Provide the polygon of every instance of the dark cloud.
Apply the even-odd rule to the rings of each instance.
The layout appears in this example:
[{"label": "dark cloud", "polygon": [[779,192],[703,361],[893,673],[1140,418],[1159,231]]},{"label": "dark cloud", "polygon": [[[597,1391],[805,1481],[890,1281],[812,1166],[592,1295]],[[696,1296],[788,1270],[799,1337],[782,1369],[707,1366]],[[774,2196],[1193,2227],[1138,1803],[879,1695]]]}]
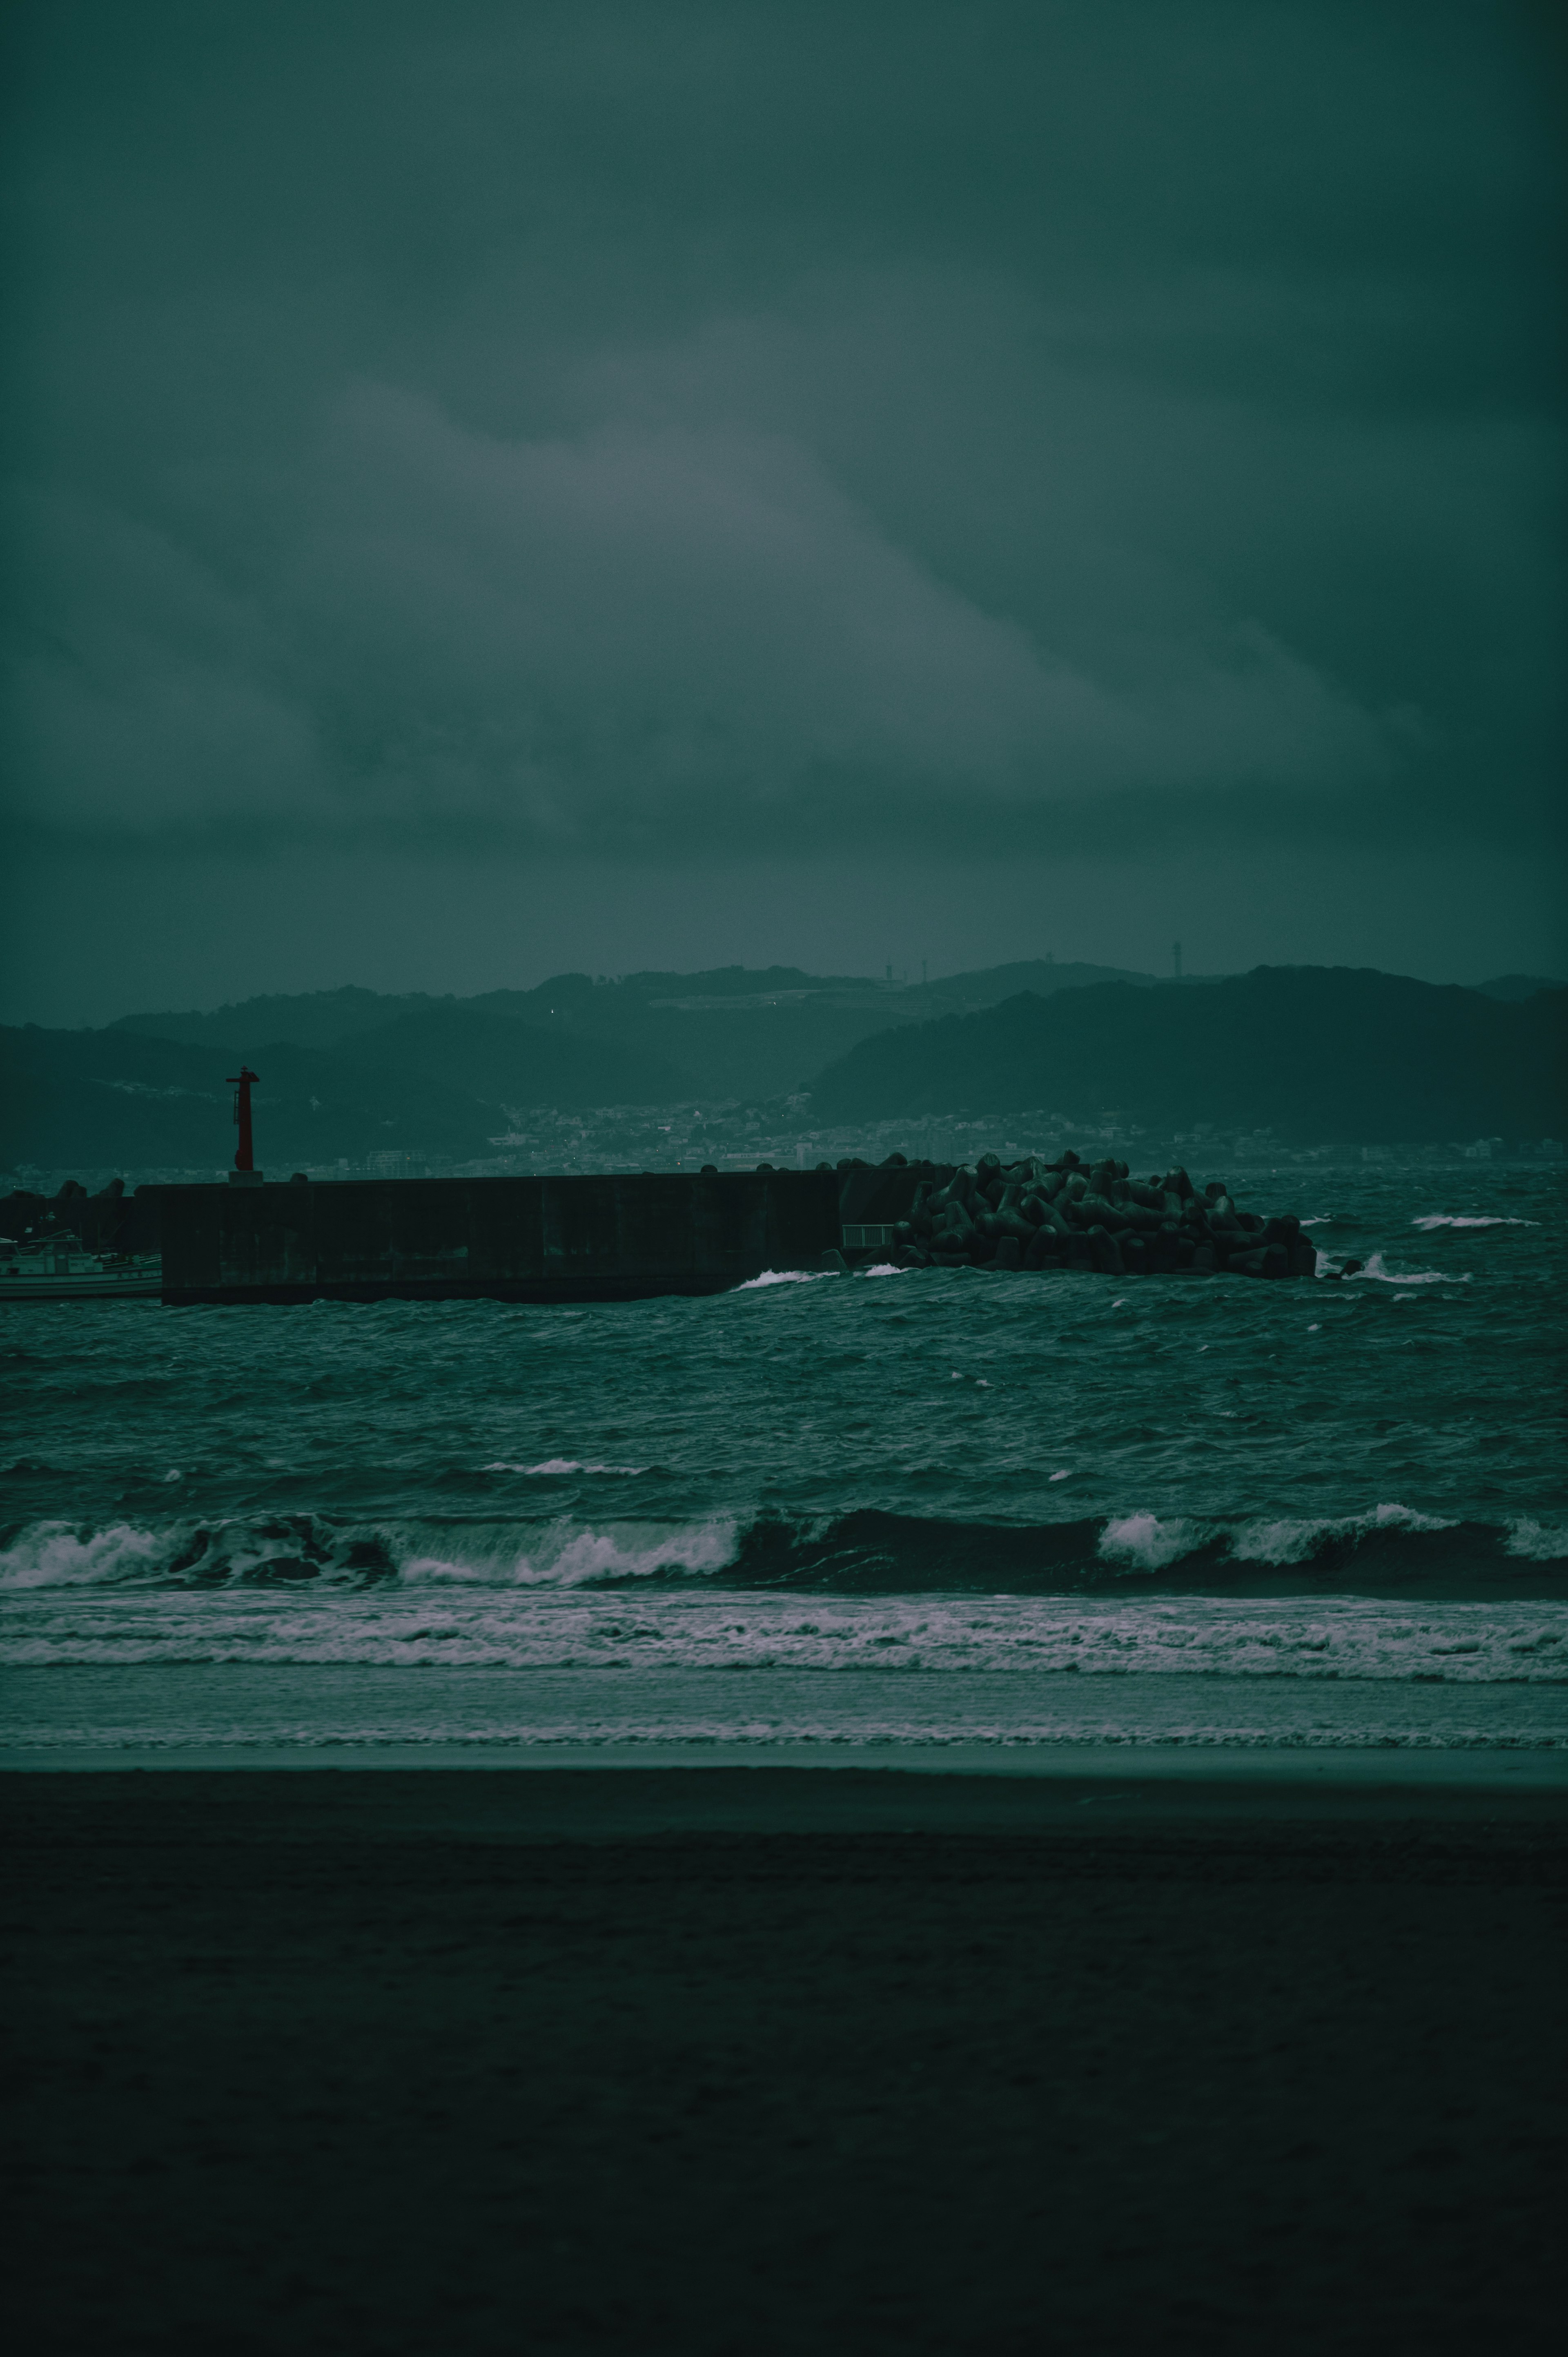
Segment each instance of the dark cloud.
[{"label": "dark cloud", "polygon": [[[693,7],[106,5],[14,11],[9,242],[19,295],[6,399],[14,802],[20,850],[62,875],[74,858],[262,866],[359,856],[590,876],[595,863],[686,876],[698,927],[715,868],[890,845],[983,913],[987,862],[1146,861],[1206,845],[1277,863],[1327,849],[1383,864],[1391,894],[1416,844],[1497,874],[1551,856],[1561,752],[1561,178],[1552,117],[1561,63],[1545,11],[1459,5]],[[1482,909],[1474,955],[1508,926],[1506,896]]]}]

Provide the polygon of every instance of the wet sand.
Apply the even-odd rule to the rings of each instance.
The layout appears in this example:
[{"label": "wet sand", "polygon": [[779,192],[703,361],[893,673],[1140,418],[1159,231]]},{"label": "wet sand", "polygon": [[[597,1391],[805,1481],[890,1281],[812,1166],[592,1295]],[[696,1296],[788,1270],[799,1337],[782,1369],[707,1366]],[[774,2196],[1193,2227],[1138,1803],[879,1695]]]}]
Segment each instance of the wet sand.
[{"label": "wet sand", "polygon": [[691,1770],[23,1774],[5,1777],[7,2300],[15,2346],[32,2352],[686,2352],[1452,2349],[1545,2345],[1561,2326],[1554,2261],[1565,2188],[1563,1971],[1568,1807],[1561,1792],[710,1769]]}]

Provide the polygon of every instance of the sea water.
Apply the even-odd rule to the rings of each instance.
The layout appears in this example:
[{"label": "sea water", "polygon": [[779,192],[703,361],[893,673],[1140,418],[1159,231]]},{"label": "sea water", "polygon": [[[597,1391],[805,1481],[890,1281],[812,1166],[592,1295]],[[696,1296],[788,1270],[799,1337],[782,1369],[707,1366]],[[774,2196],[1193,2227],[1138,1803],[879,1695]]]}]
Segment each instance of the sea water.
[{"label": "sea water", "polygon": [[1247,1191],[1298,1205],[1320,1250],[1318,1282],[878,1270],[844,1279],[781,1269],[721,1297],[574,1308],[490,1303],[166,1309],[154,1303],[35,1305],[0,1311],[5,1440],[0,1508],[0,1755],[14,1763],[412,1759],[555,1762],[616,1756],[1047,1762],[1381,1759],[1568,1772],[1568,1495],[1563,1451],[1565,1183],[1560,1171],[1384,1165],[1280,1173]]}]

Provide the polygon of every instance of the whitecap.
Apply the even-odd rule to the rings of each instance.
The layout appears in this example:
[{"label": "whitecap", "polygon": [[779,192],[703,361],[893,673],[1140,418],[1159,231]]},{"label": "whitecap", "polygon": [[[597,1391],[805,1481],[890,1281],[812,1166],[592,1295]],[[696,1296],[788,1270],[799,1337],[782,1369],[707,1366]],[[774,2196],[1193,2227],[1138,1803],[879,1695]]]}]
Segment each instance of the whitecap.
[{"label": "whitecap", "polygon": [[[1379,1528],[1397,1526],[1423,1532],[1455,1527],[1453,1519],[1426,1514],[1398,1502],[1380,1503],[1373,1510],[1369,1519],[1369,1526]],[[1368,1523],[1369,1518],[1361,1517],[1363,1523]]]},{"label": "whitecap", "polygon": [[1237,1561],[1262,1563],[1273,1566],[1292,1566],[1310,1557],[1323,1539],[1336,1532],[1338,1525],[1327,1521],[1282,1519],[1255,1521],[1231,1534],[1230,1545],[1232,1557]]},{"label": "whitecap", "polygon": [[1552,1562],[1568,1559],[1568,1523],[1542,1523],[1528,1517],[1519,1517],[1510,1521],[1504,1553],[1515,1558],[1538,1562]]},{"label": "whitecap", "polygon": [[818,1281],[837,1272],[821,1271],[782,1271],[768,1270],[752,1279],[743,1281],[735,1290],[748,1290],[789,1284],[801,1284]]},{"label": "whitecap", "polygon": [[647,1467],[556,1458],[533,1464],[522,1464],[501,1460],[491,1461],[479,1469],[486,1473],[513,1473],[532,1477],[551,1477],[582,1473],[634,1477],[648,1471]]},{"label": "whitecap", "polygon": [[1353,1282],[1367,1280],[1399,1286],[1443,1283],[1469,1283],[1471,1279],[1468,1274],[1459,1275],[1438,1270],[1398,1271],[1389,1268],[1380,1252],[1373,1252],[1362,1268],[1345,1281]]},{"label": "whitecap", "polygon": [[1142,1571],[1162,1570],[1201,1542],[1201,1534],[1187,1518],[1176,1518],[1166,1523],[1146,1512],[1108,1522],[1098,1541],[1098,1551],[1105,1559],[1124,1562]]},{"label": "whitecap", "polygon": [[1459,1230],[1481,1229],[1498,1225],[1540,1225],[1535,1221],[1500,1215],[1463,1215],[1432,1214],[1417,1217],[1411,1224],[1425,1232],[1445,1228]]},{"label": "whitecap", "polygon": [[528,1534],[522,1544],[516,1534],[499,1533],[487,1547],[476,1533],[467,1536],[460,1552],[450,1544],[413,1547],[399,1567],[402,1581],[408,1586],[504,1587],[529,1588],[570,1588],[598,1581],[650,1577],[671,1570],[705,1575],[723,1570],[735,1559],[737,1532],[735,1517],[724,1516],[695,1525],[619,1523],[597,1529],[566,1522]]},{"label": "whitecap", "polygon": [[1310,1559],[1323,1544],[1337,1537],[1358,1539],[1376,1530],[1396,1528],[1424,1532],[1452,1528],[1453,1523],[1393,1501],[1382,1503],[1359,1515],[1312,1519],[1258,1518],[1230,1534],[1230,1551],[1233,1560],[1283,1567]]},{"label": "whitecap", "polygon": [[25,1528],[0,1555],[0,1588],[14,1589],[85,1585],[114,1581],[162,1568],[171,1551],[170,1535],[120,1522],[83,1535],[76,1526],[62,1521],[47,1521]]},{"label": "whitecap", "polygon": [[886,1277],[910,1272],[894,1264],[880,1264],[866,1268],[861,1273],[867,1277]]}]

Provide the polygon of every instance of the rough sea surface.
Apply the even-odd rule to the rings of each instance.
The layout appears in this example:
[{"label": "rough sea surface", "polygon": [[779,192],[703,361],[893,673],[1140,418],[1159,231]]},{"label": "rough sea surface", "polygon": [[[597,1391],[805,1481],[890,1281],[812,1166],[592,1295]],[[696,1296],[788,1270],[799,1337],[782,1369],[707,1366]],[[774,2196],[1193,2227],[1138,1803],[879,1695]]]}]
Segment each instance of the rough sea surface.
[{"label": "rough sea surface", "polygon": [[1,1740],[14,1759],[328,1756],[342,1748],[558,1759],[586,1747],[760,1746],[775,1758],[895,1746],[1024,1752],[1110,1743],[1155,1754],[1366,1749],[1568,1757],[1568,1491],[1563,1445],[1566,1187],[1561,1170],[1381,1165],[1253,1179],[1243,1199],[1301,1211],[1326,1266],[1354,1254],[1365,1274],[1315,1283],[891,1271],[820,1279],[783,1271],[720,1297],[574,1309],[476,1304],[167,1310],[153,1302],[0,1309],[5,1439],[0,1507]]}]

